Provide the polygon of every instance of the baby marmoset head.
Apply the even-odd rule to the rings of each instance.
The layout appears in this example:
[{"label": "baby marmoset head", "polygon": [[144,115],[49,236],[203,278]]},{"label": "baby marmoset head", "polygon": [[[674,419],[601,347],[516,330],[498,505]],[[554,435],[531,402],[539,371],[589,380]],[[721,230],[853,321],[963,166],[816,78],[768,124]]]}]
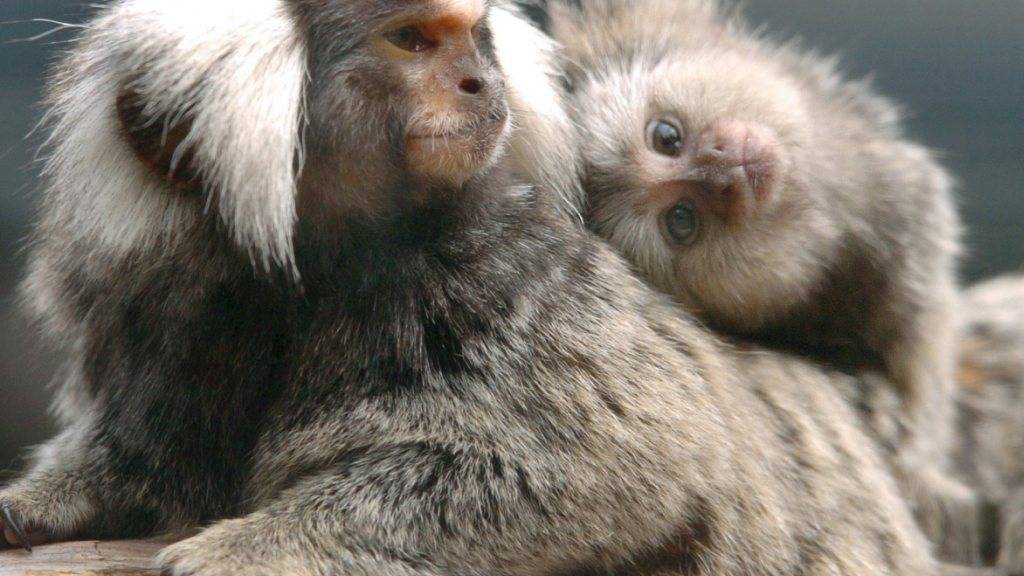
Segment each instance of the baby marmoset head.
[{"label": "baby marmoset head", "polygon": [[784,314],[793,305],[803,300],[822,275],[835,247],[837,233],[825,192],[809,189],[814,186],[813,161],[807,158],[812,141],[810,113],[800,88],[771,64],[748,54],[714,45],[600,68],[577,93],[582,130],[591,226],[617,246],[656,283],[695,310],[727,325],[755,328]]}]

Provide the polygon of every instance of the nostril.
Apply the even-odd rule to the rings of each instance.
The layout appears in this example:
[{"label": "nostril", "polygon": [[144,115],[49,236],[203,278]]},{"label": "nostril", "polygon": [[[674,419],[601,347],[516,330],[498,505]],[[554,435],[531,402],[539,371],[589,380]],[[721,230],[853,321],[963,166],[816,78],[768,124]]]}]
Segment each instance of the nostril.
[{"label": "nostril", "polygon": [[481,92],[483,88],[483,80],[476,78],[465,78],[459,84],[459,89],[463,92],[471,95],[475,95]]}]

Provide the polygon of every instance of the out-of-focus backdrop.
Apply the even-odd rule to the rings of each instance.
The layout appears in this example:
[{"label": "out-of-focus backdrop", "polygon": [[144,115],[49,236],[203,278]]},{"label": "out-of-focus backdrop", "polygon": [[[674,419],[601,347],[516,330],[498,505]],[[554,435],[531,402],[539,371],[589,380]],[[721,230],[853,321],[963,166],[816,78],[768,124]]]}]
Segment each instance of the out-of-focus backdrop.
[{"label": "out-of-focus backdrop", "polygon": [[[846,71],[852,76],[874,75],[878,87],[907,106],[909,133],[943,153],[946,164],[958,175],[964,217],[968,225],[968,254],[962,270],[965,280],[972,281],[1009,271],[1024,271],[1024,0],[859,0],[855,2],[823,2],[819,0],[745,0],[749,19],[783,35],[799,35],[821,51],[842,53]],[[25,449],[53,432],[46,413],[49,400],[47,385],[59,365],[60,353],[43,345],[35,332],[16,316],[13,293],[24,266],[23,244],[37,199],[34,151],[39,137],[28,137],[41,112],[37,104],[48,64],[72,35],[73,29],[38,38],[56,25],[32,19],[79,23],[90,11],[85,0],[0,0],[0,141],[0,475],[18,466]]]}]

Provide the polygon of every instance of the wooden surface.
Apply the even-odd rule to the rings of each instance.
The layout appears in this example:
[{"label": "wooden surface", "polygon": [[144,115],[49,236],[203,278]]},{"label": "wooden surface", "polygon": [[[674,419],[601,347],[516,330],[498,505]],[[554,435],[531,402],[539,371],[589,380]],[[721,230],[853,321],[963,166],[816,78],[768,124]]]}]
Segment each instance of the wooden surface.
[{"label": "wooden surface", "polygon": [[[0,576],[160,576],[153,562],[153,557],[168,543],[153,541],[107,542],[90,541],[36,547],[32,554],[19,550],[0,550]],[[947,566],[940,571],[940,576],[1004,576],[992,569],[972,568],[959,568]]]},{"label": "wooden surface", "polygon": [[167,543],[150,541],[118,542],[101,542],[89,541],[36,547],[32,554],[19,550],[0,550],[0,576],[159,576],[159,571],[155,569],[153,558]]}]

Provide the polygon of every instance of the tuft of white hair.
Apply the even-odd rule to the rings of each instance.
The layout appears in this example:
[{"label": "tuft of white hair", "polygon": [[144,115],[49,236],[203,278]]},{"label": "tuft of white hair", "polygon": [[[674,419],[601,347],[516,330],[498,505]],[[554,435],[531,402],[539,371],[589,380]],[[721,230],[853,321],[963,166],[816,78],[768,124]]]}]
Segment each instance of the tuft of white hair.
[{"label": "tuft of white hair", "polygon": [[187,117],[192,128],[174,157],[189,149],[208,194],[208,209],[214,209],[232,234],[235,241],[265,268],[277,265],[294,271],[293,238],[296,216],[296,180],[302,157],[303,88],[306,72],[306,51],[282,0],[126,0],[109,5],[85,32],[55,75],[46,121],[50,127],[46,169],[49,185],[44,230],[55,228],[114,259],[141,252],[158,243],[173,243],[184,225],[197,216],[170,186],[141,164],[120,130],[116,107],[119,92],[126,87],[140,96],[145,117],[169,119],[166,125]]}]

